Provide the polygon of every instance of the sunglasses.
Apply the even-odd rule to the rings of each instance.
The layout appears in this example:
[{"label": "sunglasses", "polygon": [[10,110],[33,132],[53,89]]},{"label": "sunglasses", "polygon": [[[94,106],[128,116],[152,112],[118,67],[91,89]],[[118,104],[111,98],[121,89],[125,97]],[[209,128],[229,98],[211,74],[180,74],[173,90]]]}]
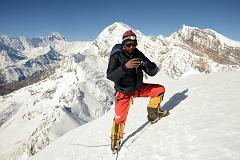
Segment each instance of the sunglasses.
[{"label": "sunglasses", "polygon": [[125,46],[129,48],[132,47],[136,47],[138,45],[134,43],[126,43]]}]

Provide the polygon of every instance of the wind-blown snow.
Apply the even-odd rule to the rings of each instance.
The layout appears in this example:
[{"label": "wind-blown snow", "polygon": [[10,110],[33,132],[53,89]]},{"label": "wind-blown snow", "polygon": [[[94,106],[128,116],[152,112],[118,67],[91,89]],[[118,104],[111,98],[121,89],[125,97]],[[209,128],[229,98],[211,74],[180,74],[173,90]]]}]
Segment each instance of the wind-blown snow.
[{"label": "wind-blown snow", "polygon": [[147,159],[162,160],[170,160],[174,159],[183,160],[216,160],[220,159],[237,160],[240,158],[240,126],[239,122],[240,118],[240,89],[239,85],[240,77],[240,72],[223,72],[206,75],[196,75],[190,76],[181,80],[175,81],[159,75],[148,80],[148,82],[153,82],[165,85],[166,89],[166,93],[162,107],[164,109],[170,109],[171,114],[155,124],[151,125],[147,122],[146,114],[146,106],[149,98],[138,98],[134,99],[134,103],[131,107],[127,122],[123,141],[123,145],[117,157],[111,153],[110,146],[110,133],[113,115],[113,109],[103,116],[64,135],[38,154],[29,159],[34,159],[43,160],[47,159],[56,160],[110,160],[114,159],[123,160],[143,160]]}]

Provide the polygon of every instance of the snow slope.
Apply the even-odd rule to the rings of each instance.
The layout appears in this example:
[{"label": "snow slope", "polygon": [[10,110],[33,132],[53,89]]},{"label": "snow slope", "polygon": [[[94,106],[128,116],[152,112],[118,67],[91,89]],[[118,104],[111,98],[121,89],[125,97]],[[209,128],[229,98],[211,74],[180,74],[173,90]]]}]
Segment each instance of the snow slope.
[{"label": "snow slope", "polygon": [[162,108],[171,110],[171,114],[155,124],[151,125],[147,122],[146,115],[146,106],[149,99],[138,98],[134,99],[134,103],[131,108],[126,125],[123,145],[118,155],[112,155],[110,148],[110,133],[113,115],[113,109],[101,117],[67,133],[33,157],[25,159],[32,160],[44,160],[48,159],[55,160],[110,160],[114,159],[123,160],[144,160],[149,159],[158,160],[171,160],[175,159],[182,160],[240,160],[240,126],[239,122],[240,118],[240,89],[239,85],[240,79],[240,72],[220,72],[206,75],[193,75],[183,79],[176,81],[159,74],[155,77],[148,79],[148,82],[162,83],[167,89]]},{"label": "snow slope", "polygon": [[6,95],[0,97],[0,160],[13,160],[18,159],[20,155],[24,154],[32,155],[41,150],[46,146],[50,144],[56,139],[70,130],[99,117],[109,110],[113,100],[113,94],[114,92],[108,81],[104,75],[105,67],[106,62],[102,61],[99,56],[88,54],[81,54],[79,53],[73,56],[65,56],[59,65],[62,66],[59,68],[47,78],[37,83],[28,86]]}]

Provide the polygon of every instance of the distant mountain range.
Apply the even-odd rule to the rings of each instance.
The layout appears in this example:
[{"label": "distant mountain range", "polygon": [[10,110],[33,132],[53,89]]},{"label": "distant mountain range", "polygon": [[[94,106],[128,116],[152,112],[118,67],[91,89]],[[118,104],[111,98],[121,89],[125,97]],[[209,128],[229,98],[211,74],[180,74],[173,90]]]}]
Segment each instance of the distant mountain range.
[{"label": "distant mountain range", "polygon": [[[220,71],[239,70],[240,66],[240,42],[231,40],[212,30],[208,29],[203,30],[195,27],[182,26],[182,28],[168,37],[158,36],[146,36],[139,31],[125,24],[117,22],[104,29],[96,39],[92,42],[68,42],[60,33],[54,33],[47,37],[29,38],[23,37],[13,38],[6,36],[0,36],[0,86],[3,87],[0,94],[5,94],[30,84],[32,80],[25,84],[21,82],[24,85],[20,85],[16,82],[28,79],[34,75],[34,78],[38,74],[47,72],[48,68],[54,69],[61,59],[65,56],[70,54],[74,55],[80,50],[83,52],[94,52],[104,58],[108,57],[111,49],[115,43],[121,43],[121,35],[127,30],[132,29],[137,35],[139,44],[138,48],[150,58],[158,64],[159,68],[173,78],[178,78],[195,73],[207,73]],[[12,86],[14,81],[14,87],[9,87],[9,85]],[[81,47],[85,49],[76,49]],[[33,80],[33,84],[37,80]],[[7,84],[7,87],[2,86]]]},{"label": "distant mountain range", "polygon": [[[207,73],[228,70],[238,70],[240,63],[240,42],[231,40],[212,30],[208,29],[203,30],[195,27],[182,26],[182,28],[168,37],[158,36],[146,36],[139,31],[125,24],[118,22],[116,22],[103,30],[93,43],[91,42],[84,42],[87,46],[85,50],[95,48],[94,52],[104,58],[109,56],[109,53],[112,47],[116,43],[121,43],[121,37],[125,30],[131,29],[135,31],[138,37],[139,44],[138,48],[155,61],[161,69],[168,73],[172,78],[178,78],[193,72]],[[80,42],[67,42],[61,34],[57,33],[54,33],[47,37],[29,38],[23,37],[13,38],[6,36],[0,36],[0,76],[1,78],[0,85],[14,81],[22,80],[31,76],[39,70],[47,70],[49,63],[52,66],[60,60],[59,56],[69,54],[69,50],[71,50],[71,46],[66,50],[66,45],[70,44],[75,46]],[[55,58],[49,62],[45,61],[39,62],[38,59],[44,58],[38,56],[46,54],[46,58],[50,51]],[[28,65],[25,63],[31,63],[35,64],[34,70],[32,65]],[[76,54],[73,51],[72,54]]]}]

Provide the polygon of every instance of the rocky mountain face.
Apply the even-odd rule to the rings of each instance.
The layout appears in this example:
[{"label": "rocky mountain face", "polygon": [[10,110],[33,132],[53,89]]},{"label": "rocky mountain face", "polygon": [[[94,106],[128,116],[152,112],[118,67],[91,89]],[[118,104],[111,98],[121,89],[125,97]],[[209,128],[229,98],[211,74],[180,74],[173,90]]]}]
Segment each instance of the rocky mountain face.
[{"label": "rocky mountain face", "polygon": [[[37,38],[24,38],[26,37],[13,38],[6,36],[0,36],[0,139],[1,143],[0,148],[0,159],[17,159],[24,154],[28,156],[33,155],[70,130],[80,126],[106,113],[111,107],[114,101],[114,96],[113,83],[106,79],[106,71],[110,52],[113,46],[117,43],[121,43],[122,34],[127,30],[131,29],[137,34],[138,40],[138,49],[142,51],[148,58],[157,64],[161,72],[165,72],[169,76],[176,79],[181,78],[190,74],[208,73],[222,71],[238,71],[240,68],[240,42],[233,41],[212,30],[208,29],[203,30],[197,28],[184,26],[178,31],[168,37],[158,36],[146,36],[138,30],[122,23],[117,22],[104,29],[94,41],[84,42],[79,41],[71,42],[66,41],[64,37],[58,33],[54,33],[50,36]],[[12,135],[14,139],[8,139],[8,133],[12,133],[18,127],[18,132]]]},{"label": "rocky mountain face", "polygon": [[44,78],[49,76],[50,74],[49,73],[53,72],[55,68],[59,62],[62,58],[62,55],[57,52],[53,50],[52,50],[47,53],[38,57],[31,59],[28,60],[20,64],[12,65],[14,66],[9,66],[5,68],[0,70],[0,95],[3,95],[9,93],[18,89],[29,85],[44,79]]},{"label": "rocky mountain face", "polygon": [[[62,55],[52,49],[50,51],[43,55],[41,55],[35,58],[29,59],[19,59],[22,61],[16,64],[0,69],[0,95],[5,95],[3,94],[9,93],[18,89],[25,86],[32,84],[33,82],[37,82],[36,79],[41,80],[42,80],[42,77],[46,77],[41,74],[46,73],[54,69],[58,63],[62,58]],[[15,56],[10,56],[12,57],[16,56],[14,55]]]},{"label": "rocky mountain face", "polygon": [[239,65],[240,63],[240,43],[229,39],[212,30],[208,29],[202,30],[197,28],[184,26],[183,25],[182,29],[177,32],[173,34],[168,38],[174,45],[179,46],[189,51],[198,56],[205,57],[210,59],[220,64]]}]

